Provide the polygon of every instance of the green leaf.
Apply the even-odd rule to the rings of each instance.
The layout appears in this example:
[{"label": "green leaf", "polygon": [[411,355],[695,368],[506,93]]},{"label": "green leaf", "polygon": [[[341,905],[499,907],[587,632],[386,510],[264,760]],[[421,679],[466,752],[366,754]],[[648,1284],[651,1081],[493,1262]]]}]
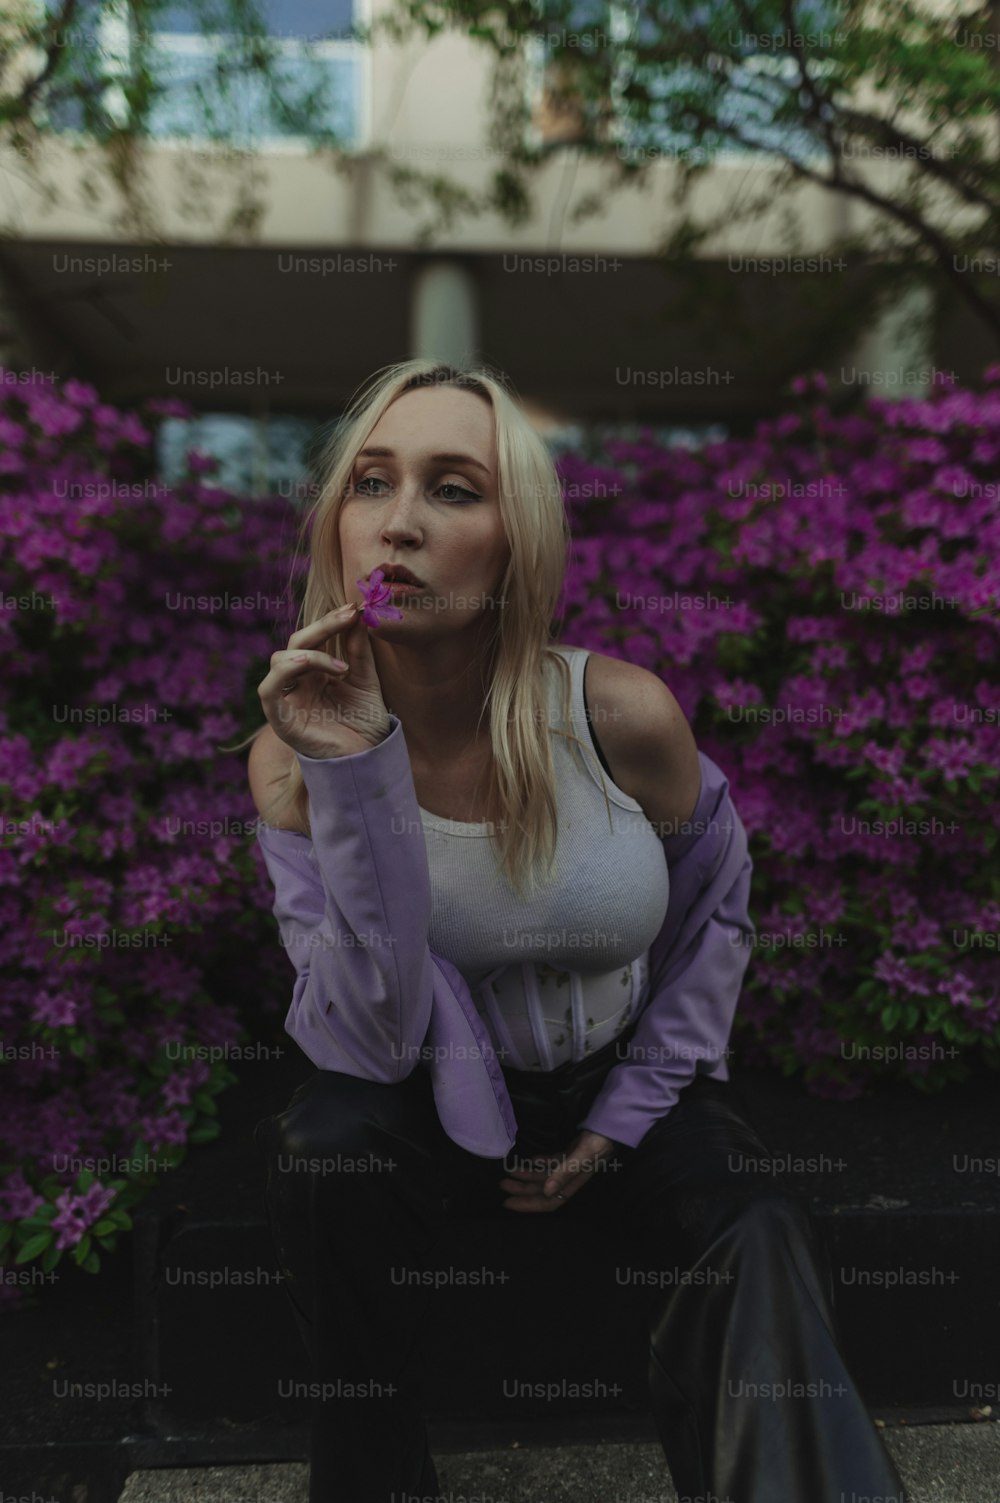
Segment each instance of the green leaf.
[{"label": "green leaf", "polygon": [[29,1239],[20,1249],[14,1262],[19,1265],[24,1263],[37,1256],[47,1248],[54,1240],[55,1233],[50,1228]]},{"label": "green leaf", "polygon": [[73,1259],[78,1265],[82,1264],[90,1253],[92,1243],[92,1239],[89,1232],[84,1234],[79,1243],[73,1250]]},{"label": "green leaf", "polygon": [[52,1271],[62,1258],[62,1253],[53,1239],[52,1243],[45,1252],[41,1260],[41,1267],[43,1271],[47,1273]]},{"label": "green leaf", "polygon": [[96,1250],[92,1250],[82,1264],[84,1271],[91,1274],[95,1274],[99,1271],[100,1265],[100,1257]]},{"label": "green leaf", "polygon": [[892,1030],[897,1025],[899,1018],[901,1009],[899,1003],[893,1002],[883,1007],[881,1014],[881,1020],[884,1028],[887,1032]]},{"label": "green leaf", "polygon": [[34,1231],[46,1229],[55,1214],[55,1205],[48,1205],[30,1217],[22,1218],[19,1223],[20,1229]]},{"label": "green leaf", "polygon": [[108,1234],[117,1232],[118,1228],[118,1223],[109,1217],[104,1217],[97,1222],[91,1229],[92,1233],[97,1236],[107,1236]]}]

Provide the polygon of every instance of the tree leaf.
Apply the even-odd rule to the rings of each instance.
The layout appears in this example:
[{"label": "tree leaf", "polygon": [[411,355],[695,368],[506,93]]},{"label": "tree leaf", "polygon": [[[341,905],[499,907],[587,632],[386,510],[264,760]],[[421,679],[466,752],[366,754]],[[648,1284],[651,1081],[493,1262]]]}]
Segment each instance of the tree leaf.
[{"label": "tree leaf", "polygon": [[55,1233],[50,1228],[29,1239],[20,1249],[15,1259],[15,1263],[19,1265],[29,1261],[40,1254],[54,1241]]}]

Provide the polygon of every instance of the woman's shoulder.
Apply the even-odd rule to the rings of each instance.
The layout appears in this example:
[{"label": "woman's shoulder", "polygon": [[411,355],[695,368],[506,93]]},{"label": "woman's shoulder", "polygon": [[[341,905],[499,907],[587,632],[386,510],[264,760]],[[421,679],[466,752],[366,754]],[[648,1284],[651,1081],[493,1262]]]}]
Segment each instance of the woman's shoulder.
[{"label": "woman's shoulder", "polygon": [[573,644],[565,644],[557,642],[549,642],[547,646],[550,652],[543,654],[542,662],[544,668],[551,669],[553,662],[553,655],[561,659],[568,668],[572,668],[574,658],[579,655],[587,655],[588,650],[579,647]]},{"label": "woman's shoulder", "polygon": [[683,710],[664,680],[656,673],[631,662],[592,651],[586,665],[586,703],[591,724],[597,728],[601,744],[615,774],[615,784],[640,804],[651,823],[664,831],[691,817],[699,795],[701,770],[696,741]]}]

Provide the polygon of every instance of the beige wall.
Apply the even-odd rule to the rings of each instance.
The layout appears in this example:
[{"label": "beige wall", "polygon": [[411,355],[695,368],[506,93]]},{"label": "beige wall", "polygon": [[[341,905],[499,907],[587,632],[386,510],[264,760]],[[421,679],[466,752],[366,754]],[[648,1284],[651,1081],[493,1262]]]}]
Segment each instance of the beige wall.
[{"label": "beige wall", "polygon": [[[539,408],[583,417],[744,416],[774,408],[792,367],[816,368],[831,350],[842,309],[850,313],[855,265],[835,277],[828,263],[817,265],[822,292],[834,294],[834,313],[812,323],[813,266],[776,266],[789,251],[789,215],[799,224],[798,254],[823,257],[846,234],[864,235],[872,220],[864,204],[808,185],[777,193],[775,166],[768,158],[722,157],[700,178],[691,202],[697,220],[720,219],[722,227],[704,246],[693,290],[662,265],[662,247],[678,219],[671,200],[678,169],[672,158],[655,158],[642,184],[607,192],[612,174],[569,145],[556,149],[534,181],[535,214],[515,230],[495,216],[469,218],[427,243],[416,239],[431,210],[404,208],[380,160],[456,178],[475,192],[499,164],[487,145],[491,54],[463,35],[397,44],[382,37],[366,52],[362,141],[342,172],[291,143],[276,145],[249,163],[264,212],[253,235],[226,237],[219,232],[238,197],[234,164],[164,141],[147,149],[145,189],[171,257],[162,275],[117,264],[108,276],[93,267],[101,247],[134,255],[148,238],[124,227],[114,201],[88,206],[79,183],[94,154],[54,137],[42,161],[59,201],[47,204],[16,156],[2,156],[0,307],[11,347],[97,381],[112,399],[129,401],[163,388],[165,370],[178,364],[207,368],[264,366],[281,377],[276,387],[179,391],[200,406],[291,410],[337,402],[370,367],[408,354],[470,349],[507,370]],[[905,331],[884,320],[873,324],[855,350],[857,364],[886,370],[929,360],[927,350],[903,351]],[[618,370],[675,366],[721,372],[713,389],[622,384]],[[515,253],[537,258],[621,257],[614,265],[514,270],[505,263]],[[379,262],[372,270],[306,265],[298,275],[281,275],[283,253],[322,261],[340,253]],[[982,364],[977,331],[962,324],[951,342],[951,360],[968,355],[974,375]],[[195,171],[206,174],[201,206],[193,215],[180,210]],[[887,159],[863,165],[872,182],[887,182],[902,168]],[[732,210],[755,198],[771,203],[768,212],[744,224]],[[75,272],[56,271],[56,253],[80,251],[84,262]],[[595,194],[601,211],[572,224],[573,206]],[[541,76],[528,70],[523,86],[533,106],[541,98]],[[455,298],[441,294],[439,270],[455,282]],[[381,13],[394,1],[373,0]]]},{"label": "beige wall", "polygon": [[[403,208],[375,154],[384,150],[391,163],[448,175],[475,192],[501,160],[489,152],[487,137],[490,53],[466,37],[451,35],[399,44],[381,36],[365,57],[365,136],[348,172],[340,173],[288,143],[264,152],[255,165],[259,193],[267,205],[256,243],[280,246],[409,247],[428,214]],[[536,212],[530,222],[514,230],[495,215],[464,221],[434,243],[442,248],[473,252],[510,250],[654,254],[677,220],[670,202],[678,168],[671,158],[654,159],[644,184],[606,193],[610,173],[569,147],[557,151],[535,181]],[[788,213],[798,215],[803,253],[820,252],[846,231],[864,232],[871,215],[864,206],[809,185],[775,196],[773,208],[746,228],[726,210],[752,194],[766,193],[773,170],[766,157],[719,158],[700,182],[691,204],[699,221],[722,215],[725,228],[706,244],[703,254],[714,259],[739,252],[770,257],[788,249]],[[46,171],[61,202],[51,208],[31,186],[17,157],[0,154],[5,190],[0,200],[0,220],[7,232],[31,239],[114,241],[123,237],[110,201],[98,210],[87,206],[78,187],[87,158],[56,139],[45,154]],[[236,200],[233,164],[212,161],[183,145],[162,143],[149,147],[147,189],[166,240],[195,245],[218,243],[225,216]],[[196,218],[180,212],[181,191],[194,165],[209,173],[213,186]],[[573,205],[595,193],[603,198],[603,211],[575,225],[569,222]],[[900,168],[885,160],[863,164],[875,182],[889,180]],[[392,0],[374,0],[374,18],[392,8]]]}]

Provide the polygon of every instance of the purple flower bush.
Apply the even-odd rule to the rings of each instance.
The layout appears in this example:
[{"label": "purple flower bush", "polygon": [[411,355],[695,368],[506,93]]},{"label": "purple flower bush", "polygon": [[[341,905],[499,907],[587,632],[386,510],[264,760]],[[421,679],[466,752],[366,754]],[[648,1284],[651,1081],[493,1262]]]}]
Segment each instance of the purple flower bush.
[{"label": "purple flower bush", "polygon": [[[999,747],[1000,367],[992,367],[983,394],[939,388],[920,401],[869,400],[862,415],[834,416],[819,378],[795,382],[795,409],[741,437],[693,451],[642,441],[608,443],[604,464],[566,456],[559,461],[575,543],[557,636],[652,668],[673,689],[704,749],[725,769],[754,854],[753,916],[758,932],[733,1030],[738,1061],[802,1071],[811,1092],[852,1097],[881,1074],[930,1091],[998,1059],[1000,898],[994,810]],[[192,452],[184,481],[170,489],[151,478],[154,422],[188,409],[167,400],[124,414],[81,383],[0,383],[0,513],[4,686],[0,700],[0,913],[4,966],[0,989],[0,1260],[52,1270],[64,1257],[93,1273],[157,1175],[217,1133],[216,1105],[254,1016],[280,1031],[292,976],[273,929],[271,887],[258,852],[244,754],[219,751],[261,723],[256,686],[293,628],[297,604],[284,598],[299,520],[285,500],[240,501],[210,484],[215,461]],[[0,1298],[14,1304],[23,1291],[4,1282]]]},{"label": "purple flower bush", "polygon": [[[3,683],[0,705],[0,795],[5,816],[0,864],[0,1060],[0,1256],[9,1269],[38,1260],[47,1273],[66,1256],[90,1273],[131,1223],[130,1211],[166,1169],[218,1132],[216,1095],[236,1078],[228,1062],[245,1056],[246,1014],[265,997],[269,1010],[287,989],[287,961],[274,941],[269,881],[255,848],[256,815],[246,781],[246,753],[218,752],[259,722],[257,684],[294,611],[282,603],[291,535],[286,502],[242,505],[208,482],[215,461],[192,452],[185,481],[170,490],[151,478],[151,425],[159,416],[188,412],[176,402],[149,402],[141,416],[104,405],[90,386],[0,383],[0,505]],[[14,1274],[0,1288],[6,1303],[17,1304],[23,1292]]]},{"label": "purple flower bush", "polygon": [[968,1076],[975,1063],[1000,1064],[1000,869],[996,857],[996,783],[1000,751],[1000,367],[993,366],[982,394],[940,386],[921,400],[870,399],[861,415],[833,415],[822,375],[793,382],[797,410],[758,425],[753,436],[713,444],[698,452],[643,441],[609,444],[607,466],[564,459],[560,466],[573,528],[575,567],[564,593],[566,640],[639,663],[659,674],[674,692],[702,748],[726,770],[755,863],[751,913],[758,930],[734,1024],[733,1046],[738,1061],[803,1071],[806,1087],[819,1096],[855,1097],[874,1076],[898,1076],[927,1091]]}]

